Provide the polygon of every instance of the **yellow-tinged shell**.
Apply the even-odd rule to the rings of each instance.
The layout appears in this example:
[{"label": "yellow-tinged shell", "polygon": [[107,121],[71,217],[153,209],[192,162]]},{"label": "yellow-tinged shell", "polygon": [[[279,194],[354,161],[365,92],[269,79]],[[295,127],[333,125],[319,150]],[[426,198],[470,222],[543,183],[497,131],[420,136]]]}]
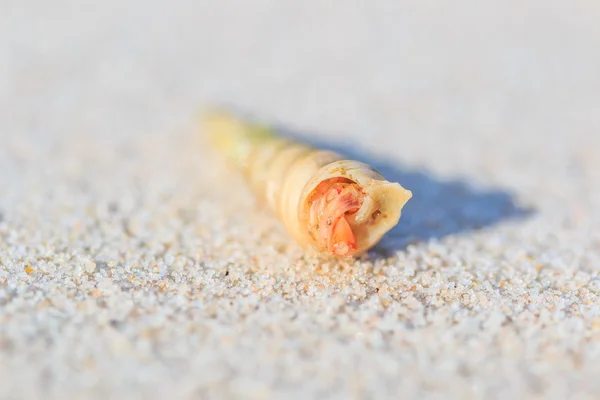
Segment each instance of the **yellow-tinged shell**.
[{"label": "yellow-tinged shell", "polygon": [[284,225],[293,238],[302,246],[322,254],[330,254],[324,248],[319,248],[308,233],[308,213],[311,203],[311,195],[320,183],[335,178],[343,178],[359,184],[365,196],[363,204],[350,223],[356,240],[357,250],[352,254],[357,255],[366,251],[377,243],[383,235],[396,225],[400,218],[402,208],[412,196],[411,192],[405,189],[398,183],[389,182],[371,166],[357,161],[347,160],[341,155],[334,152],[315,149],[307,145],[289,140],[281,137],[268,127],[240,119],[225,111],[217,110],[206,114],[204,120],[204,129],[211,137],[215,145],[240,168],[257,197],[267,204]]}]

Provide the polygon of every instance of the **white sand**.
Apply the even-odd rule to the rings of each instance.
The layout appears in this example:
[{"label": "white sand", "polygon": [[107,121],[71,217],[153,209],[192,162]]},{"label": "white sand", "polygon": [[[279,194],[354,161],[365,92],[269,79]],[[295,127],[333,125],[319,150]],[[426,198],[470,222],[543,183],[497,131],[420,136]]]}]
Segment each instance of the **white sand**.
[{"label": "white sand", "polygon": [[[597,1],[361,1],[74,1],[8,0],[0,5],[0,399],[317,398],[578,398],[600,398],[600,7]],[[338,141],[415,192],[400,224],[369,257],[352,264],[321,264],[302,253],[267,212],[258,208],[239,177],[223,167],[194,131],[195,112],[212,101],[226,101],[281,124],[315,142]]]}]

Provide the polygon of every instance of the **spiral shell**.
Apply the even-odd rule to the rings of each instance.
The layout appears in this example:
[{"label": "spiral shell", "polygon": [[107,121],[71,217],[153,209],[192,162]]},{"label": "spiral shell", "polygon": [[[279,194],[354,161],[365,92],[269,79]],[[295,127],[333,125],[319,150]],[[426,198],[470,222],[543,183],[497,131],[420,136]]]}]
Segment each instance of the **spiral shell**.
[{"label": "spiral shell", "polygon": [[204,115],[204,131],[210,135],[216,147],[242,171],[255,195],[266,204],[281,221],[291,236],[301,245],[322,255],[332,255],[339,258],[355,256],[365,252],[379,241],[383,235],[398,223],[402,209],[413,194],[398,183],[388,182],[377,170],[361,162],[346,159],[338,153],[316,149],[307,145],[281,137],[271,128],[239,118],[224,110],[212,110]]}]

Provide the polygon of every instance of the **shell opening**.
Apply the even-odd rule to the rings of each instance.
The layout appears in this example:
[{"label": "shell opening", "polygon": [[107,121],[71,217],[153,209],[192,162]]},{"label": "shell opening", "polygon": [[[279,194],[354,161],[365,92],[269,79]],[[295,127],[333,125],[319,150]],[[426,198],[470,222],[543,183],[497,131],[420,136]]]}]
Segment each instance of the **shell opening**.
[{"label": "shell opening", "polygon": [[358,250],[357,240],[353,226],[365,222],[365,215],[371,215],[376,211],[372,200],[357,183],[345,178],[333,178],[321,182],[314,190],[309,198],[308,233],[319,248],[327,251],[337,257],[350,257]]}]

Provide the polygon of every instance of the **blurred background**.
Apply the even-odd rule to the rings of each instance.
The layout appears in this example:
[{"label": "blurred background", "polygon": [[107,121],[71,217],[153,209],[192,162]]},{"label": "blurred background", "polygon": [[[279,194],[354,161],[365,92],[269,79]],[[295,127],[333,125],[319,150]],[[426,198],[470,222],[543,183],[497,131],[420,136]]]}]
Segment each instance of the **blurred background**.
[{"label": "blurred background", "polygon": [[[53,2],[5,1],[1,3],[2,55],[2,120],[11,123],[11,131],[30,130],[42,121],[48,135],[81,126],[83,134],[114,131],[157,130],[184,119],[207,102],[229,101],[265,116],[335,135],[362,134],[403,142],[404,158],[410,162],[424,162],[423,153],[434,148],[441,137],[448,143],[436,152],[454,154],[453,169],[474,155],[472,149],[494,144],[500,157],[505,146],[523,147],[537,141],[540,161],[547,162],[555,147],[570,146],[565,131],[593,133],[598,123],[598,4],[594,1],[533,1],[525,5],[517,1],[467,1],[456,4],[425,1],[326,2],[222,1],[218,3],[204,1]],[[364,140],[363,145],[375,147],[378,141]],[[517,154],[512,161],[522,162]]]},{"label": "blurred background", "polygon": [[[16,378],[0,394],[33,396],[45,387],[57,394],[128,393],[142,386],[148,393],[196,393],[200,371],[220,371],[218,361],[229,365],[212,382],[232,383],[232,391],[261,398],[279,370],[281,395],[297,381],[307,381],[303,399],[329,390],[347,399],[355,367],[372,371],[361,382],[371,394],[432,392],[433,382],[449,381],[455,395],[544,393],[552,387],[556,394],[594,386],[598,359],[585,359],[585,328],[555,319],[552,331],[536,331],[544,345],[530,346],[535,318],[520,318],[526,308],[520,296],[532,287],[572,292],[597,313],[600,205],[600,4],[597,0],[411,1],[274,1],[0,0],[0,289],[0,306],[12,302],[0,315],[0,376]],[[387,327],[364,324],[358,347],[344,348],[345,335],[315,317],[322,311],[293,298],[285,307],[312,322],[307,330],[321,347],[301,336],[286,344],[290,356],[253,363],[289,336],[270,336],[252,322],[236,331],[209,329],[198,343],[191,340],[186,327],[204,322],[206,304],[227,308],[219,299],[238,299],[237,287],[251,288],[248,265],[304,289],[318,278],[298,266],[306,261],[267,213],[258,210],[239,179],[219,168],[219,158],[205,144],[197,124],[199,111],[216,103],[229,103],[287,130],[316,145],[331,146],[373,164],[415,193],[400,223],[375,252],[375,262],[387,262],[416,281],[400,284],[383,273],[392,294],[415,290],[415,303],[427,308],[434,292],[417,283],[432,256],[448,268],[439,282],[466,282],[464,296],[479,296],[525,325],[514,329],[515,348],[485,343],[476,351],[460,350],[471,327],[489,320],[484,307],[465,310],[472,324],[450,332],[451,320],[437,327],[448,336],[438,347],[440,333],[414,315],[389,321]],[[182,295],[181,278],[166,278],[179,257],[185,271],[208,274],[186,280],[187,289],[222,284],[219,294],[206,288],[193,301]],[[84,318],[71,294],[92,299],[102,289],[104,305]],[[349,275],[341,274],[322,284],[348,296]],[[398,346],[384,333],[401,326],[407,340]],[[237,285],[226,283],[224,259],[236,268]],[[578,370],[564,370],[561,362],[579,351]],[[261,316],[278,326],[286,317],[274,309]],[[576,344],[568,348],[553,335],[562,328]],[[244,309],[234,309],[222,326],[243,320]],[[443,301],[432,318],[456,312]],[[166,297],[190,314],[168,314],[171,306]],[[538,279],[538,264],[558,273]],[[482,287],[471,288],[474,277],[490,279]],[[199,343],[217,350],[211,354],[196,352]],[[359,289],[375,294],[368,277]],[[131,301],[138,314],[121,311]],[[307,354],[323,360],[321,364],[302,358]],[[359,313],[347,304],[351,321]],[[224,350],[226,335],[235,351]],[[146,295],[128,294],[133,286]],[[53,312],[41,307],[48,298]],[[166,296],[171,286],[180,296]],[[563,299],[557,309],[573,304]]]}]

